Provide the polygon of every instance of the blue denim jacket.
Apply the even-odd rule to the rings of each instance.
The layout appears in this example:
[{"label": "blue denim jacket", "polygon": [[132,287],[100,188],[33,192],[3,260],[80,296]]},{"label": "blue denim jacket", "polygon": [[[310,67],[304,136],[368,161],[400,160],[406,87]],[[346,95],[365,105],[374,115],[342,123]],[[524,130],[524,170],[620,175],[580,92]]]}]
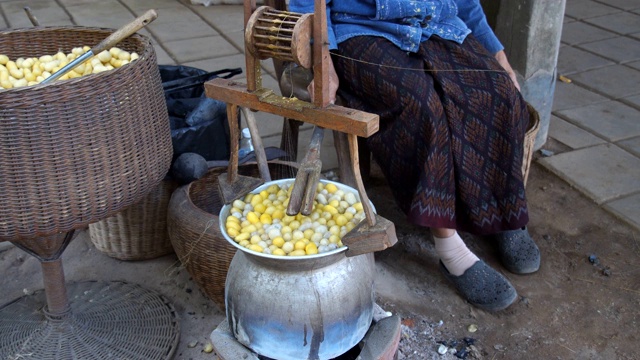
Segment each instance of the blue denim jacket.
[{"label": "blue denim jacket", "polygon": [[[432,34],[442,38],[462,43],[470,32],[479,40],[490,53],[494,54],[504,48],[489,26],[484,13],[478,0],[434,0],[430,1],[418,0],[326,0],[327,4],[328,32],[330,49],[337,49],[338,44],[352,37],[364,35],[379,36],[386,38],[405,51],[416,52],[420,42],[427,40]],[[309,13],[314,12],[314,0],[290,0],[289,6],[290,12]]]}]

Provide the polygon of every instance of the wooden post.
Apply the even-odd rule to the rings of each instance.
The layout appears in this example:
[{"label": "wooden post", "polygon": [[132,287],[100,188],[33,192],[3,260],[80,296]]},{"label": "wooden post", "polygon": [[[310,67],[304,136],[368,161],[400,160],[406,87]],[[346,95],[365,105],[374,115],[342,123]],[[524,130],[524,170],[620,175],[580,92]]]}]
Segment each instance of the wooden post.
[{"label": "wooden post", "polygon": [[[247,49],[247,43],[248,39],[245,38],[245,58],[247,78],[247,91],[254,91],[262,87],[260,70],[260,60],[253,56]],[[251,16],[256,9],[256,0],[244,0],[244,28],[245,36],[247,35],[248,24]]]},{"label": "wooden post", "polygon": [[313,43],[313,51],[314,91],[314,97],[313,102],[316,107],[326,107],[329,103],[329,79],[328,75],[329,71],[329,51],[326,10],[326,4],[325,0],[315,0],[313,31],[314,38]]}]

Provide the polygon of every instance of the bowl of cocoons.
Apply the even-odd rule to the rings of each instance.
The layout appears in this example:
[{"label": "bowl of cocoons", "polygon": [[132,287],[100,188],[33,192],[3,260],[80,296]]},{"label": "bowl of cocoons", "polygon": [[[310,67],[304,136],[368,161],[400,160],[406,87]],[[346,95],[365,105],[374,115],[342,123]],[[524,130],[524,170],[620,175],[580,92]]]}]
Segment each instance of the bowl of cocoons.
[{"label": "bowl of cocoons", "polygon": [[366,217],[356,189],[340,183],[321,179],[317,185],[313,208],[311,214],[307,216],[300,214],[290,216],[286,214],[286,210],[295,179],[289,178],[265,183],[243,197],[223,206],[219,215],[221,234],[235,247],[246,252],[272,258],[282,258],[317,257],[347,250],[342,243],[342,238]]}]

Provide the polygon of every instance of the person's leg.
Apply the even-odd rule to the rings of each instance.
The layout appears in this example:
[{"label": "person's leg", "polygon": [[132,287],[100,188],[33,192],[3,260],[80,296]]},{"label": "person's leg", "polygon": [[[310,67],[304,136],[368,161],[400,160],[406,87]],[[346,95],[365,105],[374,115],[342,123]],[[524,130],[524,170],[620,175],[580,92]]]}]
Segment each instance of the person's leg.
[{"label": "person's leg", "polygon": [[496,241],[500,260],[507,270],[516,274],[529,274],[538,271],[541,257],[539,249],[525,227],[519,229],[500,232],[489,237]]},{"label": "person's leg", "polygon": [[441,269],[446,278],[451,281],[458,292],[470,303],[486,310],[493,311],[501,310],[512,304],[517,299],[517,292],[506,278],[490,267],[469,250],[456,230],[444,228],[432,228],[431,231],[434,239],[436,252],[440,259]]},{"label": "person's leg", "polygon": [[421,57],[403,52],[383,38],[359,37],[348,40],[340,45],[340,53],[333,58],[340,80],[339,93],[347,107],[380,114],[380,130],[368,139],[369,146],[387,181],[400,208],[407,214],[413,213],[408,219],[417,225],[430,228],[443,239],[438,241],[439,256],[448,264],[441,267],[444,274],[454,285],[463,298],[478,307],[492,311],[503,309],[512,303],[517,297],[516,291],[504,277],[481,261],[467,249],[459,235],[453,229],[457,224],[457,187],[459,183],[455,173],[451,156],[452,151],[451,130],[447,119],[449,115],[442,106],[439,90],[434,86],[432,72],[424,71],[425,62]]},{"label": "person's leg", "polygon": [[[501,262],[509,271],[519,274],[525,274],[537,271],[540,265],[540,251],[526,229],[528,213],[523,180],[522,166],[525,134],[531,115],[524,99],[507,74],[493,56],[487,53],[482,46],[472,35],[461,45],[434,38],[423,45],[425,52],[430,54],[447,53],[451,57],[435,58],[432,65],[436,70],[451,67],[451,71],[441,71],[434,74],[435,83],[443,88],[443,104],[446,110],[462,115],[448,117],[452,131],[453,159],[457,177],[462,180],[457,190],[456,215],[458,222],[457,228],[478,235],[488,235],[497,242]],[[465,64],[463,68],[455,68],[455,64]]]},{"label": "person's leg", "polygon": [[463,275],[465,271],[475,264],[480,259],[470,251],[458,233],[454,229],[440,228],[432,228],[431,230],[434,240],[436,252],[443,264],[452,275],[458,276]]}]

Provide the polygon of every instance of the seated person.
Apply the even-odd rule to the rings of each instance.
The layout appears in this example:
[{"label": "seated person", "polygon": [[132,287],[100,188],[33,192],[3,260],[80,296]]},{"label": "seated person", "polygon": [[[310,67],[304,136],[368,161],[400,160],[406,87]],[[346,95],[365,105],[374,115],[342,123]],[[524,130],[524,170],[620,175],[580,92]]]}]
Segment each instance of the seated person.
[{"label": "seated person", "polygon": [[[331,52],[330,81],[331,100],[338,94],[347,107],[378,114],[380,118],[380,130],[366,141],[386,177],[396,201],[412,223],[430,228],[443,273],[465,299],[475,306],[491,311],[503,310],[516,300],[518,294],[509,281],[470,251],[456,231],[462,231],[495,239],[502,263],[509,271],[519,274],[533,273],[539,269],[540,251],[527,231],[528,215],[522,168],[525,135],[530,117],[516,78],[500,42],[488,25],[479,0],[445,0],[423,1],[397,0],[327,0],[329,47]],[[314,0],[289,0],[290,12],[313,13]]]}]

